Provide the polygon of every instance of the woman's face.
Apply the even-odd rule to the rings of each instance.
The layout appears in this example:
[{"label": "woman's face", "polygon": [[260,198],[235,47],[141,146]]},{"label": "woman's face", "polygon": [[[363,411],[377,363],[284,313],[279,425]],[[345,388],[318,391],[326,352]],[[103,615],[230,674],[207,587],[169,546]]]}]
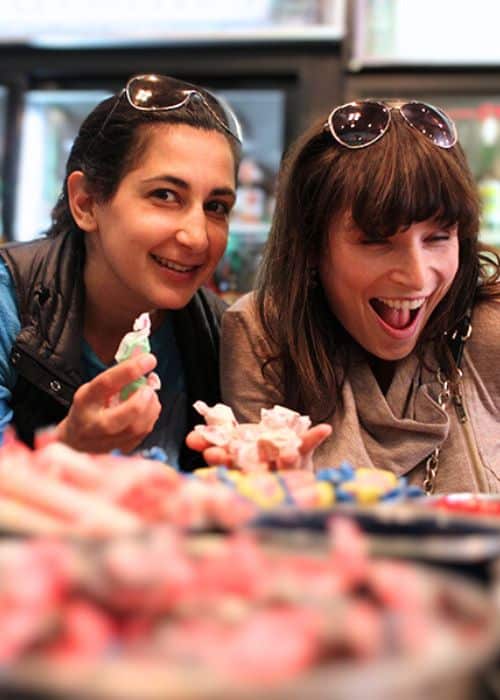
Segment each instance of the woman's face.
[{"label": "woman's face", "polygon": [[319,264],[319,273],[331,310],[353,338],[372,355],[385,360],[399,360],[412,352],[433,311],[449,290],[458,269],[459,259],[459,244],[456,226],[445,230],[432,220],[412,224],[409,229],[399,231],[392,237],[375,242],[369,240],[363,232],[354,226],[349,216],[345,215],[333,221],[327,236],[327,248]]},{"label": "woman's face", "polygon": [[152,129],[145,147],[138,161],[122,179],[116,192],[108,202],[93,204],[93,227],[87,230],[87,255],[86,284],[94,285],[93,290],[110,309],[117,307],[136,312],[155,309],[178,309],[186,305],[199,287],[211,277],[226,247],[230,212],[235,202],[235,163],[228,141],[220,132],[197,129],[186,125],[161,125]]}]

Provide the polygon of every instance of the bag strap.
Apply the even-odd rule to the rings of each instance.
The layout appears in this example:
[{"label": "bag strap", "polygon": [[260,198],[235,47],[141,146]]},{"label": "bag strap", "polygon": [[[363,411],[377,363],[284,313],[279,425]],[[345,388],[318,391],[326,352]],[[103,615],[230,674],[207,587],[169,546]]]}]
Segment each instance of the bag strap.
[{"label": "bag strap", "polygon": [[470,338],[472,331],[472,326],[471,321],[473,308],[470,306],[466,313],[453,332],[449,335],[449,347],[457,368],[458,370],[461,364],[465,342]]}]

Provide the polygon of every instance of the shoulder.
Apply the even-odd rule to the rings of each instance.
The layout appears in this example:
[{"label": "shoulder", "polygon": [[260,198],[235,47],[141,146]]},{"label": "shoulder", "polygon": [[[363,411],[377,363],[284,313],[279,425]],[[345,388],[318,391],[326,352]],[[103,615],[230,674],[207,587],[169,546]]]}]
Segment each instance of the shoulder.
[{"label": "shoulder", "polygon": [[266,357],[270,355],[271,348],[270,340],[262,327],[257,310],[255,293],[251,292],[243,296],[228,308],[223,317],[222,326],[222,334],[224,345],[237,345],[241,343],[250,345],[255,353]]},{"label": "shoulder", "polygon": [[17,297],[11,275],[4,261],[0,258],[0,344],[10,347],[13,343],[15,338],[19,332],[21,327],[20,319],[18,310]]},{"label": "shoulder", "polygon": [[489,299],[478,302],[474,308],[471,321],[472,329],[471,335],[466,343],[464,355],[469,361],[475,372],[492,390],[494,386],[500,392],[500,372],[498,350],[500,343],[500,299]]},{"label": "shoulder", "polygon": [[0,257],[0,284],[2,288],[7,287],[13,287],[13,281],[7,265],[4,260]]},{"label": "shoulder", "polygon": [[241,297],[228,308],[225,313],[223,319],[223,332],[227,332],[230,329],[238,327],[245,327],[251,335],[262,335],[261,330],[256,309],[255,298],[255,293],[251,292]]},{"label": "shoulder", "polygon": [[0,258],[0,287],[1,291],[0,296],[0,307],[3,313],[8,309],[17,315],[17,300],[14,282],[8,267],[4,260]]},{"label": "shoulder", "polygon": [[256,316],[255,295],[253,291],[242,296],[229,307],[226,312],[226,316],[238,316],[251,318]]},{"label": "shoulder", "polygon": [[498,349],[498,344],[500,341],[500,298],[480,300],[475,306],[471,320],[472,330],[471,338],[468,343],[468,349],[471,351],[492,348]]},{"label": "shoulder", "polygon": [[7,263],[12,261],[21,264],[28,262],[32,262],[39,258],[43,259],[54,246],[54,242],[56,239],[45,237],[25,242],[14,242],[4,245],[0,250],[0,255]]}]

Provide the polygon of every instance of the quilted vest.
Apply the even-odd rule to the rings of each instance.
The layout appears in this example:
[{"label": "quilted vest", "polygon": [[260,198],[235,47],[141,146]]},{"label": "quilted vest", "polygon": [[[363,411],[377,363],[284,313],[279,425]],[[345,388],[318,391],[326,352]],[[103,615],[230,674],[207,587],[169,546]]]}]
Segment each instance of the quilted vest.
[{"label": "quilted vest", "polygon": [[[18,374],[18,378],[12,394],[13,423],[20,438],[32,446],[37,428],[57,423],[67,415],[75,391],[83,382],[81,367],[81,350],[84,304],[83,266],[85,258],[83,235],[80,231],[74,231],[25,243],[12,243],[0,248],[0,255],[6,263],[13,279],[17,296],[21,330],[13,346],[10,359]],[[172,312],[175,335],[183,362],[188,396],[188,431],[201,419],[191,406],[195,400],[201,399],[210,404],[220,401],[219,382],[219,342],[221,317],[226,305],[209,290],[200,289],[184,309]],[[183,469],[190,470],[203,464],[202,456],[184,446],[179,457]]]}]

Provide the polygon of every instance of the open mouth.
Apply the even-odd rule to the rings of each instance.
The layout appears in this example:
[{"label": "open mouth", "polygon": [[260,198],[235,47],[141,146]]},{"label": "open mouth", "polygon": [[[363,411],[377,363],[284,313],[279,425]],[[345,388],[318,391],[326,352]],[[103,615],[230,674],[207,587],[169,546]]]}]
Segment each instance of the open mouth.
[{"label": "open mouth", "polygon": [[183,273],[188,273],[192,272],[197,269],[200,265],[195,265],[187,266],[159,256],[151,253],[150,255],[154,261],[162,267],[169,269],[176,272]]},{"label": "open mouth", "polygon": [[402,330],[410,327],[414,322],[427,298],[425,296],[420,298],[404,299],[374,298],[370,300],[370,304],[374,310],[384,323],[396,330]]}]

